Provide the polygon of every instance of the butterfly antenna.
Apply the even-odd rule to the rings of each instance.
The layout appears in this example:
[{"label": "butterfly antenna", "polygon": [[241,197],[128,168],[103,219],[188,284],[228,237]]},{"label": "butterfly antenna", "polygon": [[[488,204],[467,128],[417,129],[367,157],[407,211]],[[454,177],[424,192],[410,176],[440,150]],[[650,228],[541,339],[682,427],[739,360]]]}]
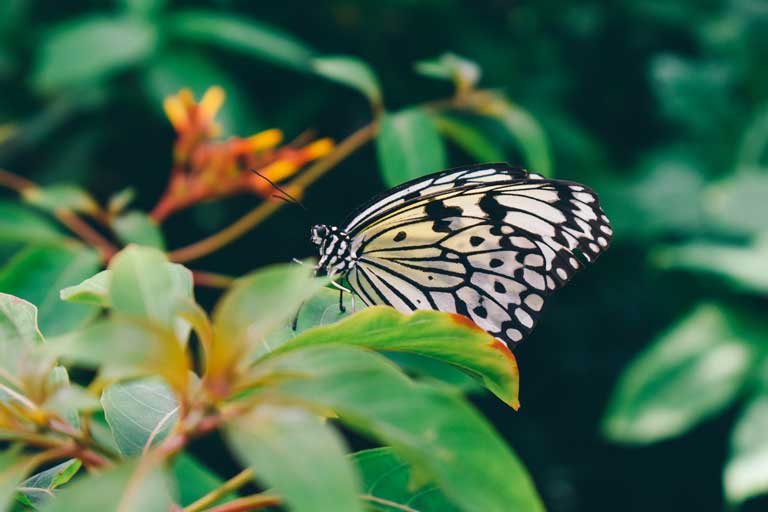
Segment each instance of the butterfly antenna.
[{"label": "butterfly antenna", "polygon": [[296,205],[302,208],[305,212],[309,212],[308,208],[307,208],[299,201],[291,195],[280,186],[264,175],[251,167],[250,171],[266,181],[268,183],[277,191],[281,194],[279,195],[276,194],[271,197],[274,197],[285,200],[285,201]]}]

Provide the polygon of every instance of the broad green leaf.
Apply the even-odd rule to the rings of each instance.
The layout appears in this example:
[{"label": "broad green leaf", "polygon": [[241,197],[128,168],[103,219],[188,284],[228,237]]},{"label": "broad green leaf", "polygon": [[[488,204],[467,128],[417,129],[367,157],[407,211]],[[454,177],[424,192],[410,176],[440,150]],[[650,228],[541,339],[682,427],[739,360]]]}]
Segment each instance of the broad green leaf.
[{"label": "broad green leaf", "polygon": [[94,15],[89,17],[78,17],[61,24],[45,35],[40,44],[33,75],[33,82],[38,89],[47,90],[88,82],[98,81],[126,68],[141,63],[154,51],[158,39],[155,27],[146,21],[132,16],[121,17]]},{"label": "broad green leaf", "polygon": [[716,304],[705,303],[698,306],[661,336],[626,368],[611,399],[603,424],[604,434],[613,440],[628,443],[648,443],[681,434],[708,417],[716,413],[735,399],[750,376],[767,334],[765,329],[758,321],[739,312]]},{"label": "broad green leaf", "polygon": [[133,244],[151,247],[162,250],[166,249],[162,232],[156,223],[145,213],[138,211],[130,211],[114,219],[112,226],[118,238],[125,244]]},{"label": "broad green leaf", "polygon": [[252,468],[258,480],[276,491],[292,510],[324,512],[331,510],[362,511],[363,507],[358,497],[359,483],[351,462],[345,455],[346,449],[341,437],[326,423],[311,413],[303,409],[265,404],[258,406],[247,415],[236,419],[228,424],[225,431],[227,440],[233,454],[246,466]]},{"label": "broad green leaf", "polygon": [[161,375],[175,391],[185,390],[189,382],[189,367],[186,353],[176,336],[171,330],[154,323],[141,323],[118,318],[99,321],[85,328],[60,337],[45,346],[48,353],[81,366],[91,368],[99,368],[104,377],[114,379]]},{"label": "broad green leaf", "polygon": [[384,355],[394,362],[408,375],[416,380],[437,386],[441,386],[454,392],[467,394],[479,392],[485,389],[483,382],[475,376],[468,372],[462,370],[458,367],[437,359],[412,353],[400,352],[391,352]]},{"label": "broad green leaf", "polygon": [[329,79],[356,89],[366,96],[373,106],[378,107],[382,105],[382,95],[378,79],[369,65],[360,59],[349,56],[325,56],[312,59],[311,65],[315,72]]},{"label": "broad green leaf", "polygon": [[473,88],[479,80],[481,75],[481,69],[477,63],[455,54],[448,52],[436,58],[417,62],[415,66],[416,71],[421,74],[429,77],[446,80],[454,82],[459,90],[467,90]]},{"label": "broad green leaf", "polygon": [[446,157],[444,145],[430,116],[424,110],[412,108],[393,114],[387,114],[383,116],[377,138],[377,151],[381,174],[387,186],[394,186],[406,181],[446,168]]},{"label": "broad green leaf", "polygon": [[65,209],[92,214],[98,211],[99,207],[94,198],[86,191],[74,185],[52,185],[44,187],[31,187],[26,189],[21,193],[24,200],[33,205],[52,212],[61,209]]},{"label": "broad green leaf", "polygon": [[0,201],[0,242],[23,242],[44,243],[61,241],[66,238],[53,221],[36,211],[16,203]]},{"label": "broad green leaf", "polygon": [[45,512],[102,512],[106,511],[125,512],[168,512],[172,504],[169,481],[153,459],[146,458],[139,460],[129,461],[115,468],[85,476],[60,490],[54,500],[50,500],[40,509]]},{"label": "broad green leaf", "polygon": [[114,384],[106,388],[102,394],[101,401],[106,418],[120,452],[127,457],[140,456],[149,446],[153,446],[163,440],[172,430],[178,419],[178,403],[171,389],[160,379],[151,378]]},{"label": "broad green leaf", "polygon": [[180,39],[214,45],[242,52],[281,65],[301,70],[308,70],[310,59],[315,55],[313,51],[296,38],[274,27],[240,16],[234,16],[214,11],[200,10],[177,11],[169,16],[167,29],[172,36]]},{"label": "broad green leaf", "polygon": [[[187,506],[222,485],[225,481],[186,452],[182,452],[174,458],[170,469],[175,478],[179,496],[179,503],[183,506]],[[216,502],[216,504],[231,500],[237,496],[233,493],[229,493]]]},{"label": "broad green leaf", "polygon": [[17,500],[26,505],[38,508],[54,496],[53,490],[66,483],[77,473],[81,466],[81,462],[77,459],[70,459],[66,461],[34,475],[20,483],[16,490],[21,494],[17,495]]},{"label": "broad green leaf", "polygon": [[493,142],[476,126],[464,120],[457,117],[441,116],[436,116],[434,120],[438,129],[442,135],[453,142],[465,152],[479,162],[501,162],[505,160],[505,155],[498,145]]},{"label": "broad green leaf", "polygon": [[535,118],[527,111],[518,105],[513,103],[501,96],[494,96],[492,100],[482,106],[479,112],[497,119],[510,135],[518,147],[528,170],[546,176],[552,176],[553,172],[552,157],[548,139],[543,129]]},{"label": "broad green leaf", "polygon": [[164,7],[166,7],[168,0],[118,0],[118,4],[122,5],[127,12],[145,16],[149,16],[154,15],[162,11]]},{"label": "broad green leaf", "polygon": [[764,220],[768,215],[768,204],[765,200],[768,195],[768,174],[761,172],[743,172],[709,186],[705,192],[703,204],[709,221],[716,226],[737,234],[746,235],[758,234],[767,230]]},{"label": "broad green leaf", "polygon": [[96,272],[101,266],[99,255],[95,251],[80,244],[34,245],[18,253],[0,271],[0,289],[25,299],[38,306],[38,320],[42,331],[52,337],[80,327],[94,317],[97,311],[93,306],[66,303],[60,299],[59,291],[63,288],[77,283]]},{"label": "broad green leaf", "polygon": [[416,510],[420,512],[457,512],[461,510],[450,502],[444,494],[433,484],[414,486],[411,476],[412,468],[394,453],[391,448],[377,448],[354,453],[354,459],[363,482],[363,495],[367,500],[368,509],[381,512],[392,512],[406,510]]},{"label": "broad green leaf", "polygon": [[544,509],[527,473],[517,458],[487,423],[462,398],[438,388],[413,383],[386,359],[372,352],[351,346],[335,345],[298,349],[269,358],[255,367],[252,376],[255,382],[270,382],[269,397],[283,397],[291,403],[297,401],[336,412],[340,420],[352,428],[389,446],[414,468],[414,481],[422,484],[433,480],[451,501],[467,510],[500,511],[519,510],[534,511]]},{"label": "broad green leaf", "polygon": [[62,366],[56,366],[49,375],[49,382],[54,391],[47,396],[43,406],[45,410],[55,412],[77,429],[80,425],[80,418],[79,413],[82,411],[94,412],[101,408],[99,401],[96,397],[78,384],[70,382],[67,370]]},{"label": "broad green leaf", "polygon": [[[0,293],[0,383],[17,388],[23,387],[25,381],[42,385],[46,374],[53,365],[51,358],[40,357],[34,352],[43,342],[43,337],[37,325],[37,309],[31,303],[11,295]],[[0,398],[7,399],[0,394]]]},{"label": "broad green leaf", "polygon": [[763,384],[750,399],[745,409],[741,414],[731,435],[729,457],[724,470],[724,484],[726,496],[731,504],[737,504],[751,497],[768,493],[768,425],[768,388]]},{"label": "broad green leaf", "polygon": [[[270,333],[281,327],[292,318],[303,302],[326,284],[328,280],[313,278],[313,265],[284,264],[267,267],[243,278],[238,279],[217,305],[213,315],[214,328],[219,341],[217,349],[221,358],[246,356],[255,352]],[[246,357],[244,363],[250,358]]]},{"label": "broad green leaf", "polygon": [[725,279],[733,286],[739,289],[768,295],[768,238],[763,238],[750,245],[744,246],[719,244],[715,243],[692,243],[658,249],[652,253],[653,261],[660,267],[666,269],[680,269],[714,275]]},{"label": "broad green leaf", "polygon": [[221,125],[224,136],[249,133],[267,128],[266,123],[257,116],[250,101],[241,84],[232,77],[226,70],[221,68],[214,59],[208,58],[199,52],[165,49],[159,56],[151,61],[144,72],[142,84],[151,103],[156,106],[158,113],[162,113],[163,98],[175,94],[184,88],[189,88],[198,99],[212,86],[221,86],[226,93],[226,99],[216,116],[216,122]]},{"label": "broad green leaf", "polygon": [[17,486],[33,468],[30,455],[24,454],[19,446],[13,447],[5,447],[0,453],[0,510],[10,510],[10,506],[14,499]]},{"label": "broad green leaf", "polygon": [[463,316],[432,311],[418,311],[412,314],[404,314],[385,306],[374,306],[360,312],[351,317],[331,326],[314,328],[305,332],[276,349],[273,354],[297,349],[303,347],[341,343],[369,348],[382,351],[407,352],[431,357],[457,366],[479,377],[488,389],[516,410],[519,406],[518,396],[519,376],[516,360],[508,347],[475,325]]},{"label": "broad green leaf", "polygon": [[110,264],[109,304],[116,313],[133,317],[149,319],[167,327],[174,327],[176,323],[177,300],[192,298],[193,290],[191,271],[186,270],[180,274],[169,265],[166,256],[157,249],[138,246],[129,246],[114,257]]},{"label": "broad green leaf", "polygon": [[744,131],[736,159],[735,170],[747,173],[764,166],[766,162],[766,149],[768,149],[768,106],[763,105],[754,115],[752,120]]}]

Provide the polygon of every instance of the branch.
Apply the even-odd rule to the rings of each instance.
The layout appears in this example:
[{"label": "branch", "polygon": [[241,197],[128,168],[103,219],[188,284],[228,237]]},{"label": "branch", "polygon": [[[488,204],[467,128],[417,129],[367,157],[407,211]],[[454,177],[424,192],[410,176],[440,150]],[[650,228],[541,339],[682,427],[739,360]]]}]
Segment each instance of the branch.
[{"label": "branch", "polygon": [[225,289],[231,286],[235,279],[233,277],[221,274],[195,270],[192,271],[194,284],[197,286],[202,286]]},{"label": "branch", "polygon": [[182,512],[199,512],[204,510],[215,503],[227,494],[241,487],[250,481],[255,473],[250,469],[245,469],[224,483],[201,498],[184,508]]},{"label": "branch", "polygon": [[272,495],[262,495],[254,495],[237,499],[215,507],[210,508],[205,512],[246,512],[265,508],[281,504],[282,500],[278,496]]}]

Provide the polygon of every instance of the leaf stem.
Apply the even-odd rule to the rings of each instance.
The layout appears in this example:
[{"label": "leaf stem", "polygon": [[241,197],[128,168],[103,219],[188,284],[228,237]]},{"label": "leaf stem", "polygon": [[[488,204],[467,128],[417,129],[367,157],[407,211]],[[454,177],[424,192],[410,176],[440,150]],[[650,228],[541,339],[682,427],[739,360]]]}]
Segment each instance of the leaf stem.
[{"label": "leaf stem", "polygon": [[282,500],[278,496],[272,495],[257,494],[250,496],[236,499],[221,505],[207,509],[207,512],[246,512],[265,508],[281,504]]},{"label": "leaf stem", "polygon": [[[261,204],[227,227],[217,233],[192,244],[170,252],[169,257],[172,261],[181,263],[200,258],[217,250],[243,235],[272,215],[287,203],[277,200],[265,200]],[[289,192],[293,190],[301,192],[348,156],[371,140],[376,134],[378,127],[377,122],[372,122],[356,131],[337,145],[335,149],[324,158],[318,161],[307,169],[285,187]]]},{"label": "leaf stem", "polygon": [[202,286],[225,289],[231,286],[235,279],[233,277],[217,273],[194,270],[192,272],[194,284],[198,286]]},{"label": "leaf stem", "polygon": [[28,179],[10,172],[6,170],[0,169],[0,185],[11,189],[19,193],[23,192],[26,189],[36,187],[35,183]]},{"label": "leaf stem", "polygon": [[227,494],[241,487],[247,483],[253,478],[254,472],[250,469],[245,469],[225,482],[220,486],[194,502],[183,509],[183,512],[199,512],[204,510],[215,503]]}]

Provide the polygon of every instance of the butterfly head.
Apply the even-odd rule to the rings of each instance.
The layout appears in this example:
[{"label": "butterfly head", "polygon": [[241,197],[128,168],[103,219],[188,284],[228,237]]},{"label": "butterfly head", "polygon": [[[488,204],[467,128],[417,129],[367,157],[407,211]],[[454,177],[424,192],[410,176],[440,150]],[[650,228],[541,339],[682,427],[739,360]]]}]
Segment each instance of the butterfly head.
[{"label": "butterfly head", "polygon": [[356,262],[351,250],[351,241],[348,234],[334,226],[318,225],[314,225],[311,231],[311,241],[315,244],[319,246],[320,259],[317,265],[317,269],[318,273],[325,273],[331,276],[346,273]]}]

